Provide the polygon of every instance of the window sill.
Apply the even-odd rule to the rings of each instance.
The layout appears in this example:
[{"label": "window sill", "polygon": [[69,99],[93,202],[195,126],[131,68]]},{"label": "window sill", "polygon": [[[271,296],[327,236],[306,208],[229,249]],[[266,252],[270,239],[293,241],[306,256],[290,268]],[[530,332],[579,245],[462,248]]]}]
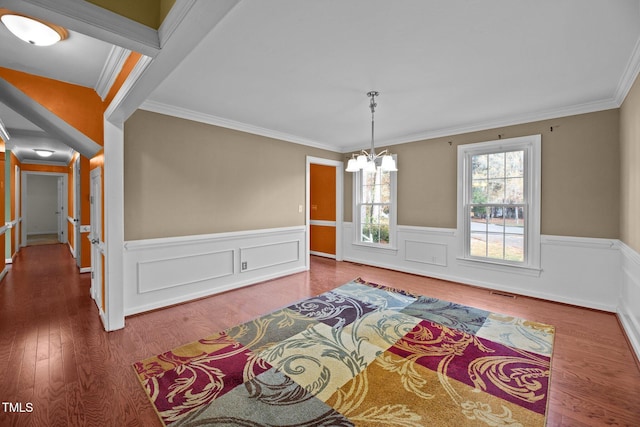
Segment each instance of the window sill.
[{"label": "window sill", "polygon": [[517,274],[522,274],[533,277],[539,277],[543,269],[537,267],[506,264],[495,262],[471,259],[458,257],[457,260],[459,264],[477,268],[481,268],[494,271],[505,272]]},{"label": "window sill", "polygon": [[381,251],[384,252],[388,252],[396,254],[398,250],[397,247],[389,246],[384,246],[380,245],[370,244],[359,242],[352,242],[352,245],[356,246],[361,249],[373,252],[377,252]]}]

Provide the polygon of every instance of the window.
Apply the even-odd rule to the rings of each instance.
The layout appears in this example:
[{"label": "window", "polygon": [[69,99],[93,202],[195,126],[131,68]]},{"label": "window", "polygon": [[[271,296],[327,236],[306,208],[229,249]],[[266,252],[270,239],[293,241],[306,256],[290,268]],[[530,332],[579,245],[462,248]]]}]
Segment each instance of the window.
[{"label": "window", "polygon": [[378,166],[375,171],[362,170],[354,174],[354,187],[355,191],[354,218],[356,222],[356,230],[355,243],[380,247],[395,248],[396,211],[396,172],[383,171]]},{"label": "window", "polygon": [[531,136],[458,146],[458,178],[459,182],[458,207],[458,227],[460,237],[461,259],[507,266],[539,269],[540,223],[540,135]]}]

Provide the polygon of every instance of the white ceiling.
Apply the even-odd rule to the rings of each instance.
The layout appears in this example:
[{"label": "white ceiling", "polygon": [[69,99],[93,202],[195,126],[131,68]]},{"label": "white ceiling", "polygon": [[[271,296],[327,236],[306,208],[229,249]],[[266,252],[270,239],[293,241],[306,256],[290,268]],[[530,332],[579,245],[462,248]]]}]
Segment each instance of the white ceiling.
[{"label": "white ceiling", "polygon": [[[379,146],[547,118],[619,107],[640,68],[640,0],[543,0],[532,2],[508,0],[399,1],[371,0],[269,0],[240,0],[220,22],[207,15],[187,17],[181,26],[208,33],[194,48],[181,53],[187,57],[149,95],[142,108],[342,152],[367,147],[370,141],[370,116],[366,91],[380,91],[376,113],[376,145]],[[0,65],[99,89],[115,67],[113,36],[106,43],[72,32],[70,39],[51,48],[35,48],[12,37],[0,24]],[[11,113],[0,102],[0,117],[11,133],[39,130],[26,120]],[[150,79],[148,72],[135,84],[142,85]],[[68,0],[50,0],[54,4],[71,4]],[[170,50],[173,44],[160,42],[164,50]]]},{"label": "white ceiling", "polygon": [[507,0],[459,1],[433,1],[337,0],[321,1],[279,0],[265,1],[241,1],[150,96],[145,109],[171,113],[344,152],[368,146],[370,139],[370,115],[366,93],[370,90],[380,91],[375,119],[377,144],[390,144],[538,119],[617,107],[621,101],[619,93],[640,35],[640,9],[638,0],[603,1],[599,0],[547,0],[531,2]]}]

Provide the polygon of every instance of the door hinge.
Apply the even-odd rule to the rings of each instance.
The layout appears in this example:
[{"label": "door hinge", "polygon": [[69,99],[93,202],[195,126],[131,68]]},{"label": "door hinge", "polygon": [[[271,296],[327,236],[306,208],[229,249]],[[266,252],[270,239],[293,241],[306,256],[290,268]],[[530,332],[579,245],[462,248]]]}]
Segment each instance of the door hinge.
[{"label": "door hinge", "polygon": [[91,275],[91,279],[94,279],[94,273],[92,270]]}]

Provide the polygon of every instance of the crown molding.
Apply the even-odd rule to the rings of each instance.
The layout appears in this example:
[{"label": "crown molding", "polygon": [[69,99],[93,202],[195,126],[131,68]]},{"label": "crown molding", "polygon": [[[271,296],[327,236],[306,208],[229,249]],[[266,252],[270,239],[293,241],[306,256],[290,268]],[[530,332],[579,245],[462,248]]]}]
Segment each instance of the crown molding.
[{"label": "crown molding", "polygon": [[615,96],[615,100],[618,106],[621,106],[634,83],[640,71],[640,38],[637,39],[635,46],[618,84]]},{"label": "crown molding", "polygon": [[227,119],[220,117],[206,114],[183,108],[169,105],[154,101],[146,100],[140,107],[140,109],[166,115],[185,119],[253,134],[284,141],[326,150],[336,152],[336,147],[286,133]]},{"label": "crown molding", "polygon": [[129,93],[144,73],[147,68],[152,62],[152,58],[143,55],[138,61],[120,88],[106,110],[105,109],[104,118],[110,119],[124,101]]},{"label": "crown molding", "polygon": [[[47,161],[41,161],[27,160],[29,159],[24,160],[20,160],[20,158],[16,155],[22,164],[36,165],[57,166],[67,167],[69,162]],[[30,171],[25,171],[28,172],[32,172]]]},{"label": "crown molding", "polygon": [[[618,108],[619,106],[615,99],[606,99],[606,100],[574,105],[556,109],[548,110],[513,116],[498,120],[478,122],[473,124],[437,129],[390,139],[376,141],[376,146],[381,147],[390,146],[419,141],[443,137],[447,137],[467,133],[500,128],[527,123],[601,111]],[[348,153],[359,150],[367,147],[360,144],[354,144],[339,148],[341,153]]]},{"label": "crown molding", "polygon": [[124,63],[131,52],[130,50],[114,45],[113,45],[94,88],[103,101],[104,100],[121,70]]}]

